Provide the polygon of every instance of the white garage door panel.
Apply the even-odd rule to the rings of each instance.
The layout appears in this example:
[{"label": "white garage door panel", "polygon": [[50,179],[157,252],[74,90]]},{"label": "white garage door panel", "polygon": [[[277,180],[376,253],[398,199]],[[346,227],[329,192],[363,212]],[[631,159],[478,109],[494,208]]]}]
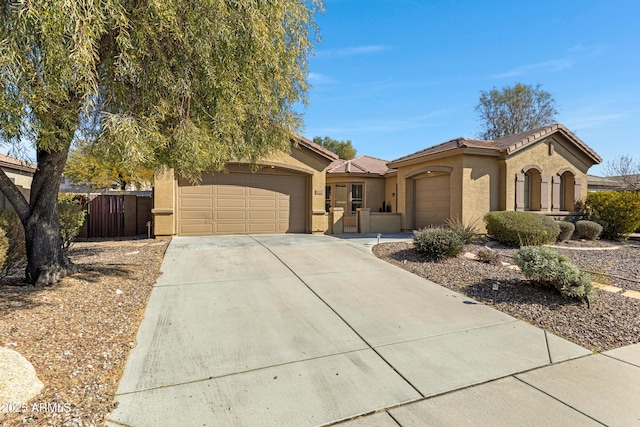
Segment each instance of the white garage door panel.
[{"label": "white garage door panel", "polygon": [[434,176],[415,180],[415,212],[416,228],[423,228],[429,226],[444,224],[444,220],[450,217],[450,179],[449,175]]},{"label": "white garage door panel", "polygon": [[306,178],[301,175],[231,173],[224,175],[204,175],[201,186],[193,186],[185,180],[180,180],[178,187],[178,200],[177,231],[179,235],[243,234],[250,233],[260,234],[271,233],[306,232]]}]

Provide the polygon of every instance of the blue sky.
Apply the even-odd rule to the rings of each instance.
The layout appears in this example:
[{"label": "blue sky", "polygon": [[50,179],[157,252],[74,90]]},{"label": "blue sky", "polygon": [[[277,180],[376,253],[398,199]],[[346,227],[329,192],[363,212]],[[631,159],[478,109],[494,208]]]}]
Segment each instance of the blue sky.
[{"label": "blue sky", "polygon": [[[567,126],[606,161],[624,153],[640,157],[638,126],[640,122],[640,1],[557,0],[514,1],[326,0],[325,14],[317,19],[322,39],[310,61],[309,107],[304,111],[305,129],[301,132],[305,137],[324,136],[351,141],[359,153],[390,160],[456,137],[477,137],[481,125],[474,109],[481,91],[521,83],[533,85],[539,84],[555,98],[559,112],[557,121]],[[603,166],[594,166],[589,173],[604,174]]]}]

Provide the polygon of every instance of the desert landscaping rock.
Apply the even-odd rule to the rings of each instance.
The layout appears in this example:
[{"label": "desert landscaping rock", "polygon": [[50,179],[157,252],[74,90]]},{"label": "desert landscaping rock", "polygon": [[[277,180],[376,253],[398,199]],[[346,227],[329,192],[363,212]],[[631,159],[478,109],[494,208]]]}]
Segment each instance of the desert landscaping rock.
[{"label": "desert landscaping rock", "polygon": [[[0,346],[9,347],[23,355],[33,366],[44,388],[27,403],[26,409],[0,415],[0,426],[86,426],[103,425],[105,416],[113,410],[115,393],[129,352],[135,345],[136,332],[153,286],[156,281],[167,242],[152,240],[124,240],[122,241],[78,242],[73,244],[68,253],[72,261],[80,267],[80,272],[65,278],[58,284],[46,287],[19,286],[19,277],[6,279],[0,283]],[[7,371],[0,367],[0,377],[4,378]]]},{"label": "desert landscaping rock", "polygon": [[0,381],[0,401],[3,405],[0,408],[0,413],[14,411],[13,407],[22,407],[24,405],[41,391],[44,385],[38,378],[35,370],[29,361],[17,352],[8,348],[0,347],[0,371],[2,374]]},{"label": "desert landscaping rock", "polygon": [[[495,308],[526,322],[594,351],[605,351],[640,342],[640,299],[627,297],[640,289],[640,284],[636,280],[640,275],[640,248],[636,245],[622,242],[586,241],[569,241],[566,246],[599,248],[614,245],[620,248],[616,250],[591,250],[579,251],[568,249],[555,249],[570,257],[575,264],[584,269],[598,270],[611,276],[597,277],[603,284],[620,288],[623,292],[614,293],[598,288],[591,302],[591,308],[587,308],[586,301],[565,297],[553,289],[541,286],[526,279],[521,271],[511,269],[512,265],[496,266],[469,259],[462,256],[435,263],[425,261],[413,248],[412,242],[383,243],[374,247],[373,252],[376,256],[447,288],[460,292],[483,303],[493,305],[492,284],[500,282]],[[487,246],[498,253],[503,261],[511,264],[515,249],[501,246],[484,238],[466,246],[465,252],[476,253]]]}]

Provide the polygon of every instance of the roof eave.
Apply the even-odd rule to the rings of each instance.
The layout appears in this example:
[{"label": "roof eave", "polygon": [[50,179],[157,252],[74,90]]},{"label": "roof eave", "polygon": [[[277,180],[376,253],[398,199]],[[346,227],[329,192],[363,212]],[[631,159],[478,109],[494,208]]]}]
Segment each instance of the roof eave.
[{"label": "roof eave", "polygon": [[449,157],[460,154],[464,152],[464,148],[456,147],[434,153],[425,154],[410,158],[406,159],[400,159],[389,162],[387,165],[390,169],[396,169],[400,167],[408,166],[426,161],[439,159]]}]

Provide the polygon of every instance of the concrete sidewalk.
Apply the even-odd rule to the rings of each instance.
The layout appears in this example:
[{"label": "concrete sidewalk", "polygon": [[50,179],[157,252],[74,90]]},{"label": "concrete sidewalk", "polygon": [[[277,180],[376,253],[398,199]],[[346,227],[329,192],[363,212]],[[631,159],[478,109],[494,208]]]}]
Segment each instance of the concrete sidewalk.
[{"label": "concrete sidewalk", "polygon": [[640,346],[633,346],[598,355],[375,258],[369,251],[370,240],[343,240],[328,236],[296,235],[185,237],[173,239],[166,254],[161,276],[151,297],[138,333],[137,345],[130,355],[117,394],[118,408],[109,416],[110,426],[295,426],[340,424],[347,426],[498,425],[640,425]]}]

